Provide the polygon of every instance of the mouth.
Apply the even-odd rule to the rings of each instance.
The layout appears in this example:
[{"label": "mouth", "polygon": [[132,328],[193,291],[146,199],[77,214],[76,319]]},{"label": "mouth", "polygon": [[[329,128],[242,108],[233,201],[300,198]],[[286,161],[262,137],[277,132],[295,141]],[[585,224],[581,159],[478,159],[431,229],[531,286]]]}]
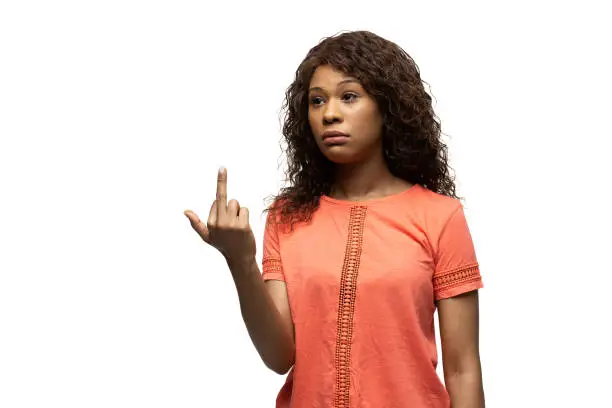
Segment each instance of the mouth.
[{"label": "mouth", "polygon": [[349,135],[345,133],[338,131],[324,131],[322,135],[322,140],[324,140],[328,138],[334,138],[339,137],[344,138],[349,137]]},{"label": "mouth", "polygon": [[337,131],[327,131],[322,134],[322,141],[326,146],[341,145],[348,143],[349,136],[345,133]]}]

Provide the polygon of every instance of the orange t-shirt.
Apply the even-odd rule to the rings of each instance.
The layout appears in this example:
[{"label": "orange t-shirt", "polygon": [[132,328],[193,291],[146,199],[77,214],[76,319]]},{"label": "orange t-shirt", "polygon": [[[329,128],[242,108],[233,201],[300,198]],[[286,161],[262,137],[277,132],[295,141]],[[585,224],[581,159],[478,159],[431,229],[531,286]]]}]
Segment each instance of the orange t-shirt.
[{"label": "orange t-shirt", "polygon": [[417,184],[403,192],[382,198],[359,202],[340,200],[323,195],[310,223],[298,223],[292,232],[278,224],[266,222],[262,262],[262,276],[264,280],[277,279],[286,283],[295,332],[296,352],[295,363],[277,397],[276,408],[380,408],[385,407],[446,408],[450,406],[449,396],[436,371],[438,361],[434,328],[435,301],[483,287],[472,240],[460,201],[434,192]]}]

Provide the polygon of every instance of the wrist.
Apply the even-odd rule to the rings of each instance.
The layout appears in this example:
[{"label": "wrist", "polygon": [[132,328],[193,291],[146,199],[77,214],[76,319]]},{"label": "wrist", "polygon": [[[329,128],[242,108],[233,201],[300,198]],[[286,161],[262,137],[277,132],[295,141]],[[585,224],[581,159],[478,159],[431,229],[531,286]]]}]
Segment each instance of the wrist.
[{"label": "wrist", "polygon": [[240,257],[227,257],[226,261],[233,275],[239,275],[247,273],[256,265],[256,260],[254,256],[242,256]]}]

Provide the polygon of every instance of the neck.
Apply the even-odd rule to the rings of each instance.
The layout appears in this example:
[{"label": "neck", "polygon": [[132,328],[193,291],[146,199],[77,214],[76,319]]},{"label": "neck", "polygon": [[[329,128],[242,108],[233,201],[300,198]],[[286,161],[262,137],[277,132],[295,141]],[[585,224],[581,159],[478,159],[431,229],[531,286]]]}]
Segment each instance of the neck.
[{"label": "neck", "polygon": [[408,187],[410,184],[396,177],[390,172],[381,151],[380,155],[373,157],[357,163],[343,164],[336,165],[335,182],[329,195],[335,198],[350,200],[354,200],[383,197],[397,192]]}]

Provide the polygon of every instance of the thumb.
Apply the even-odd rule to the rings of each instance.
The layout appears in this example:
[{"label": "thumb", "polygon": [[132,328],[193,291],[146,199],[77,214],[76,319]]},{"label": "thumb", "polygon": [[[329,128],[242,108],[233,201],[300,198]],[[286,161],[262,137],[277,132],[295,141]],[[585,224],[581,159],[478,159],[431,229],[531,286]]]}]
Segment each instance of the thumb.
[{"label": "thumb", "polygon": [[192,227],[200,236],[206,243],[210,243],[210,237],[209,232],[207,227],[193,211],[189,210],[184,210],[184,214],[189,220]]}]

